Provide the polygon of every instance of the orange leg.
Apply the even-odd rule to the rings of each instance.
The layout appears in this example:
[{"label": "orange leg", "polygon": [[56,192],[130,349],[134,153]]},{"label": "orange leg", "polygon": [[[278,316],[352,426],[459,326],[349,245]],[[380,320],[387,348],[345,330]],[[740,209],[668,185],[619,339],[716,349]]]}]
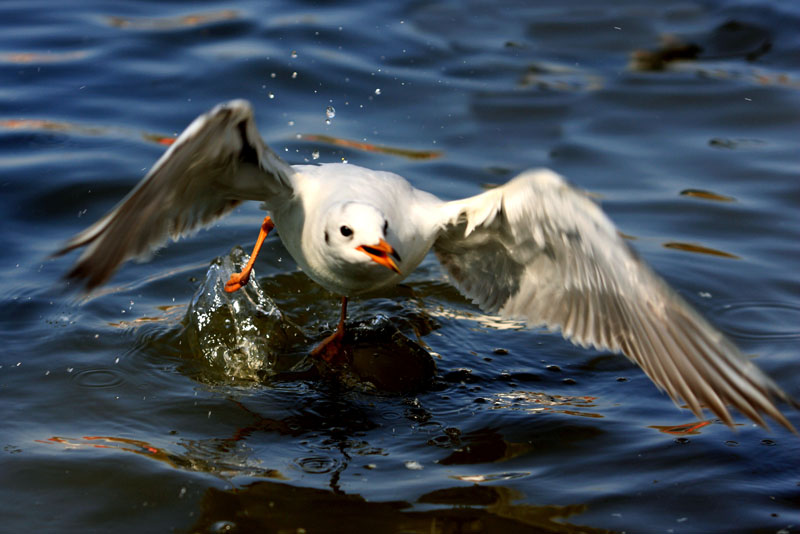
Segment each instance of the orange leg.
[{"label": "orange leg", "polygon": [[345,322],[347,307],[347,297],[342,297],[342,305],[340,318],[337,329],[334,333],[329,336],[311,351],[311,356],[323,358],[326,362],[331,363],[341,352],[341,341],[343,340],[345,329]]},{"label": "orange leg", "polygon": [[225,291],[230,293],[236,291],[247,284],[255,261],[258,254],[265,239],[269,233],[275,226],[270,216],[266,216],[261,226],[260,232],[252,253],[248,262],[240,273],[233,273],[228,281],[225,285]]}]

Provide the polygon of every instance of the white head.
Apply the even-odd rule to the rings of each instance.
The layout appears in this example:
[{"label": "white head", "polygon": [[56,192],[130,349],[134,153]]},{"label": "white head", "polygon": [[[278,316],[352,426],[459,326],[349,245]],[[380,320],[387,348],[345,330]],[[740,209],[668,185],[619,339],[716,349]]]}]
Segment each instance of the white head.
[{"label": "white head", "polygon": [[[363,274],[372,278],[384,275],[389,278],[392,272],[400,274],[401,272],[396,263],[401,261],[400,255],[387,240],[390,232],[388,219],[380,210],[369,204],[358,202],[348,202],[334,205],[327,213],[322,236],[323,249],[331,262],[354,276]],[[377,265],[386,271],[376,270]]]}]

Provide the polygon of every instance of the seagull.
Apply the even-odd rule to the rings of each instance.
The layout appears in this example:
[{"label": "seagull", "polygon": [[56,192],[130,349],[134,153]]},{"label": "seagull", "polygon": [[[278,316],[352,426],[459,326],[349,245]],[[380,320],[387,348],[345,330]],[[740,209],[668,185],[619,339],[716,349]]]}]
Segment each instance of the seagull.
[{"label": "seagull", "polygon": [[132,258],[147,258],[170,237],[175,240],[219,219],[245,200],[259,200],[267,211],[253,252],[241,272],[232,274],[224,289],[232,293],[247,284],[254,262],[267,235],[276,227],[283,245],[310,279],[343,298],[338,329],[311,352],[329,360],[344,335],[347,299],[397,285],[416,268],[432,248],[457,289],[487,313],[556,331],[577,345],[621,353],[640,366],[650,379],[679,406],[684,405],[700,420],[706,408],[731,428],[734,424],[730,406],[766,428],[765,415],[796,433],[794,427],[776,406],[775,399],[800,406],[672,289],[632,251],[610,220],[590,198],[549,169],[525,171],[502,186],[462,200],[444,201],[415,187],[398,175],[348,164],[288,165],[264,143],[258,132],[250,103],[240,99],[221,104],[192,122],[132,191],[105,216],[67,242],[55,255],[86,247],[66,277],[82,283],[88,292],[106,282],[123,262]]}]

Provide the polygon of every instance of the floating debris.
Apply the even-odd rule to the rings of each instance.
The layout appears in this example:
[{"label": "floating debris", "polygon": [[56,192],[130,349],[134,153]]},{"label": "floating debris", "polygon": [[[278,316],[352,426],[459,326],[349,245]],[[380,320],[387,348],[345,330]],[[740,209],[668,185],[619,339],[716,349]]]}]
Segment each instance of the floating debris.
[{"label": "floating debris", "polygon": [[38,130],[68,132],[73,132],[86,135],[104,135],[109,129],[97,127],[91,127],[65,122],[42,119],[7,119],[5,120],[0,120],[0,129],[19,130]]},{"label": "floating debris", "polygon": [[0,53],[0,62],[25,64],[32,63],[53,63],[77,60],[85,58],[89,55],[88,51],[79,50],[68,52],[24,52]]},{"label": "floating debris", "polygon": [[168,146],[172,145],[176,141],[176,137],[171,137],[155,134],[144,133],[142,136],[145,140],[149,141],[163,145]]},{"label": "floating debris", "polygon": [[709,146],[716,148],[733,149],[754,147],[764,145],[765,141],[758,139],[740,139],[718,138],[712,138],[709,142]]},{"label": "floating debris", "polygon": [[429,151],[406,149],[385,146],[334,137],[321,134],[304,134],[300,137],[307,141],[319,142],[371,152],[381,153],[404,157],[411,159],[434,159],[442,156],[442,151]]},{"label": "floating debris", "polygon": [[732,259],[740,259],[740,257],[730,253],[698,245],[678,242],[667,242],[662,245],[666,248],[681,250],[689,252],[712,255]]},{"label": "floating debris", "polygon": [[145,132],[141,133],[122,128],[116,128],[89,126],[66,122],[48,120],[46,119],[6,119],[0,121],[0,129],[15,130],[46,131],[51,131],[90,136],[104,136],[119,135],[125,137],[140,137],[147,141],[169,146],[175,142],[175,137]]},{"label": "floating debris", "polygon": [[588,71],[554,63],[537,62],[529,66],[518,82],[518,86],[522,88],[532,87],[543,90],[562,92],[572,92],[593,91],[602,89],[605,80],[600,76]]},{"label": "floating debris", "polygon": [[234,19],[239,17],[238,11],[233,10],[222,10],[214,12],[172,17],[135,18],[131,17],[111,16],[105,17],[105,21],[111,26],[119,28],[143,30],[165,30],[186,27],[192,27],[221,21]]},{"label": "floating debris", "polygon": [[684,43],[676,37],[671,35],[666,35],[661,38],[662,42],[660,47],[654,50],[636,50],[631,55],[631,61],[629,68],[635,71],[661,71],[666,69],[669,64],[676,61],[697,60],[703,50],[699,45],[692,43]]},{"label": "floating debris", "polygon": [[705,190],[693,189],[686,189],[680,192],[680,196],[687,196],[709,200],[724,202],[733,202],[736,200],[735,198],[719,194],[709,191]]}]

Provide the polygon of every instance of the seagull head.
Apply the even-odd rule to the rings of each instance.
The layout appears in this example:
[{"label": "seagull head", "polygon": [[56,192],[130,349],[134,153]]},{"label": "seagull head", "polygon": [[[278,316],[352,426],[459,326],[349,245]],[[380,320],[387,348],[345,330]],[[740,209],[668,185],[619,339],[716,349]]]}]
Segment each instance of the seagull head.
[{"label": "seagull head", "polygon": [[378,209],[370,204],[358,202],[347,202],[334,207],[327,218],[324,234],[325,245],[340,261],[352,265],[369,266],[377,264],[397,274],[402,274],[396,263],[401,261],[400,255],[388,241],[389,225],[387,217]]}]

